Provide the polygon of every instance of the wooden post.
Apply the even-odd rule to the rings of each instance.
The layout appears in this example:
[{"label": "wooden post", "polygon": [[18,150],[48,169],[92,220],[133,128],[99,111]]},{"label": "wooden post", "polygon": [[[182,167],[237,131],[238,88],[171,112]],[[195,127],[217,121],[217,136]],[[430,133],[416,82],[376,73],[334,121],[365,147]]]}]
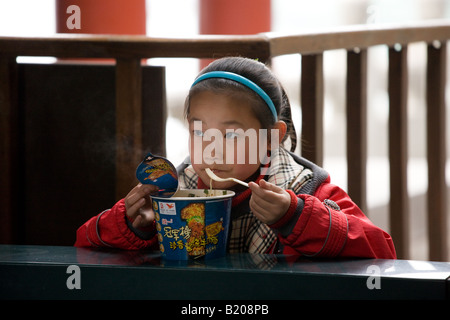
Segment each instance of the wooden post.
[{"label": "wooden post", "polygon": [[428,45],[427,70],[426,95],[427,107],[427,147],[428,169],[428,227],[429,249],[429,260],[436,260],[447,261],[448,257],[447,204],[446,165],[446,106],[445,102],[446,76],[447,69],[446,64],[447,46],[446,42],[442,42],[439,48],[432,45]]},{"label": "wooden post", "polygon": [[117,199],[123,198],[137,182],[135,175],[136,168],[142,160],[142,85],[142,72],[140,63],[140,59],[117,59],[116,66],[116,195]]},{"label": "wooden post", "polygon": [[253,34],[271,31],[271,0],[248,0],[244,1],[238,0],[200,0],[200,34],[232,34],[236,35]]},{"label": "wooden post", "polygon": [[389,48],[389,62],[388,81],[389,103],[389,151],[390,173],[390,232],[395,245],[398,258],[404,259],[408,259],[409,255],[409,213],[407,183],[407,92],[408,85],[407,58],[407,47],[405,46],[399,49],[393,47]]},{"label": "wooden post", "polygon": [[315,163],[320,166],[323,164],[323,80],[323,54],[315,55],[302,55],[301,87],[302,128],[301,138],[302,144],[301,150],[302,156]]},{"label": "wooden post", "polygon": [[[212,0],[199,0],[200,27],[200,34],[213,35],[252,35],[271,31],[271,0]],[[206,66],[213,60],[209,59],[200,59],[200,69]],[[261,55],[256,57],[263,62],[267,62],[266,56]],[[228,55],[236,55],[236,52],[230,51]]]},{"label": "wooden post", "polygon": [[0,57],[0,170],[1,174],[0,183],[0,202],[1,206],[0,213],[0,243],[16,243],[19,237],[18,232],[18,227],[20,222],[19,211],[19,197],[18,190],[19,180],[18,171],[20,168],[19,159],[19,114],[17,96],[17,83],[18,79],[17,70],[16,57]]},{"label": "wooden post", "polygon": [[356,204],[361,208],[364,213],[367,209],[366,198],[366,187],[367,141],[367,50],[365,49],[359,52],[351,51],[347,52],[347,75],[346,94],[347,100],[346,104],[347,108],[347,150],[348,184],[348,193]]},{"label": "wooden post", "polygon": [[[116,195],[117,199],[123,198],[135,183],[134,174],[136,167],[142,159],[142,79],[140,59],[116,59],[116,142]],[[128,0],[57,0],[56,5],[56,28],[58,33],[108,34],[113,35],[146,35],[146,0]],[[72,14],[67,12],[70,5],[76,5],[79,9],[80,29],[68,27],[66,22]]]}]

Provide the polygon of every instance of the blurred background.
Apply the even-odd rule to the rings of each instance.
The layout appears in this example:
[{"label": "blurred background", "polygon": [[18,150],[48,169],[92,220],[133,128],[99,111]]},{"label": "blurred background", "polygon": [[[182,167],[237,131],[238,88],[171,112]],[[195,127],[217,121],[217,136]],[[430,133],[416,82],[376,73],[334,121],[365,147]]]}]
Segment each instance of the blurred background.
[{"label": "blurred background", "polygon": [[[421,20],[450,18],[450,0],[270,0],[269,30],[261,30],[282,33],[299,33],[317,30],[331,30],[338,25],[408,23]],[[377,225],[389,231],[387,208],[389,197],[389,170],[387,158],[387,117],[389,109],[387,91],[387,47],[380,46],[369,49],[368,74],[368,162],[367,193],[368,215]],[[425,194],[427,190],[427,167],[425,159],[426,146],[425,135],[425,63],[426,47],[424,43],[410,45],[408,52],[409,74],[409,94],[408,98],[409,136],[408,190],[412,200],[411,211],[411,223],[413,240],[411,259],[427,260],[426,225],[425,218],[416,213],[425,211]],[[330,172],[333,182],[346,189],[347,185],[346,175],[347,171],[345,156],[346,149],[345,90],[346,68],[346,54],[342,49],[324,53],[324,83],[325,96],[324,103],[325,141],[324,167]],[[202,66],[197,59],[149,59],[148,64],[165,66],[168,110],[166,155],[173,163],[181,163],[187,154],[187,131],[183,116],[184,100],[190,85]],[[25,36],[38,37],[51,36],[57,34],[56,0],[0,0],[0,36]],[[201,0],[145,0],[145,34],[152,37],[191,37],[201,33]],[[297,132],[301,132],[301,106],[299,101],[300,91],[301,56],[287,55],[273,59],[272,68],[285,87],[290,98]],[[54,58],[19,57],[18,62],[49,63],[55,62]],[[254,17],[248,16],[248,26]]]}]

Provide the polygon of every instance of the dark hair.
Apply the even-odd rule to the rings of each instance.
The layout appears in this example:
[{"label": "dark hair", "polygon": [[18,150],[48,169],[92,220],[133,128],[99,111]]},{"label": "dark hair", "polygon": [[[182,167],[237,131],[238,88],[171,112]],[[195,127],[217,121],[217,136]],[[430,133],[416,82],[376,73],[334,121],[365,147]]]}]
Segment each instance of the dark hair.
[{"label": "dark hair", "polygon": [[[292,119],[290,103],[285,91],[281,84],[268,67],[262,63],[251,59],[239,57],[228,57],[216,60],[203,69],[199,75],[214,71],[226,71],[241,75],[255,83],[268,95],[274,104],[279,119],[285,122],[287,126],[287,130],[283,143],[289,136],[291,140],[291,151],[295,151],[297,140],[295,128]],[[239,94],[252,100],[251,106],[255,115],[261,123],[262,128],[269,129],[275,124],[275,120],[267,105],[261,97],[252,90],[241,84],[235,81],[221,78],[209,78],[198,83],[190,89],[185,105],[185,117],[189,114],[190,99],[198,93],[206,91],[211,91],[219,94],[224,93],[229,94]]]}]

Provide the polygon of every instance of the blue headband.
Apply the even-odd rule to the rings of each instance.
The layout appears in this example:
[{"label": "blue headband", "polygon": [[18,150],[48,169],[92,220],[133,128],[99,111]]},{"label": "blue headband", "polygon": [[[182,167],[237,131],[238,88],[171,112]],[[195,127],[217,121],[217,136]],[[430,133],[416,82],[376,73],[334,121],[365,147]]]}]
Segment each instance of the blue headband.
[{"label": "blue headband", "polygon": [[238,74],[222,71],[213,71],[201,75],[195,80],[191,87],[195,86],[199,82],[207,79],[214,78],[222,78],[232,80],[242,84],[252,90],[260,96],[265,102],[268,106],[273,115],[276,122],[277,120],[277,114],[276,109],[273,102],[264,90],[260,88],[257,84],[246,78]]}]

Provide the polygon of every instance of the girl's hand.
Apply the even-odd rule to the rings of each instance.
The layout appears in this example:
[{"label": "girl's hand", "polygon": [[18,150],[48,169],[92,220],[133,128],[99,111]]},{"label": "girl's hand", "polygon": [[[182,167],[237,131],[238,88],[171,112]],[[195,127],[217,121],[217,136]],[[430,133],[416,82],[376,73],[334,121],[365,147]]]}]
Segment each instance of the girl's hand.
[{"label": "girl's hand", "polygon": [[139,183],[137,186],[132,189],[124,199],[125,203],[126,211],[127,218],[132,222],[132,226],[136,228],[149,226],[154,220],[155,216],[151,203],[150,194],[158,191],[158,187],[153,185],[144,185]]},{"label": "girl's hand", "polygon": [[291,199],[289,193],[277,186],[264,180],[260,180],[259,185],[253,182],[249,182],[249,187],[252,191],[252,195],[249,202],[250,208],[255,216],[264,223],[269,225],[274,223],[281,219],[287,211],[290,205]]}]

